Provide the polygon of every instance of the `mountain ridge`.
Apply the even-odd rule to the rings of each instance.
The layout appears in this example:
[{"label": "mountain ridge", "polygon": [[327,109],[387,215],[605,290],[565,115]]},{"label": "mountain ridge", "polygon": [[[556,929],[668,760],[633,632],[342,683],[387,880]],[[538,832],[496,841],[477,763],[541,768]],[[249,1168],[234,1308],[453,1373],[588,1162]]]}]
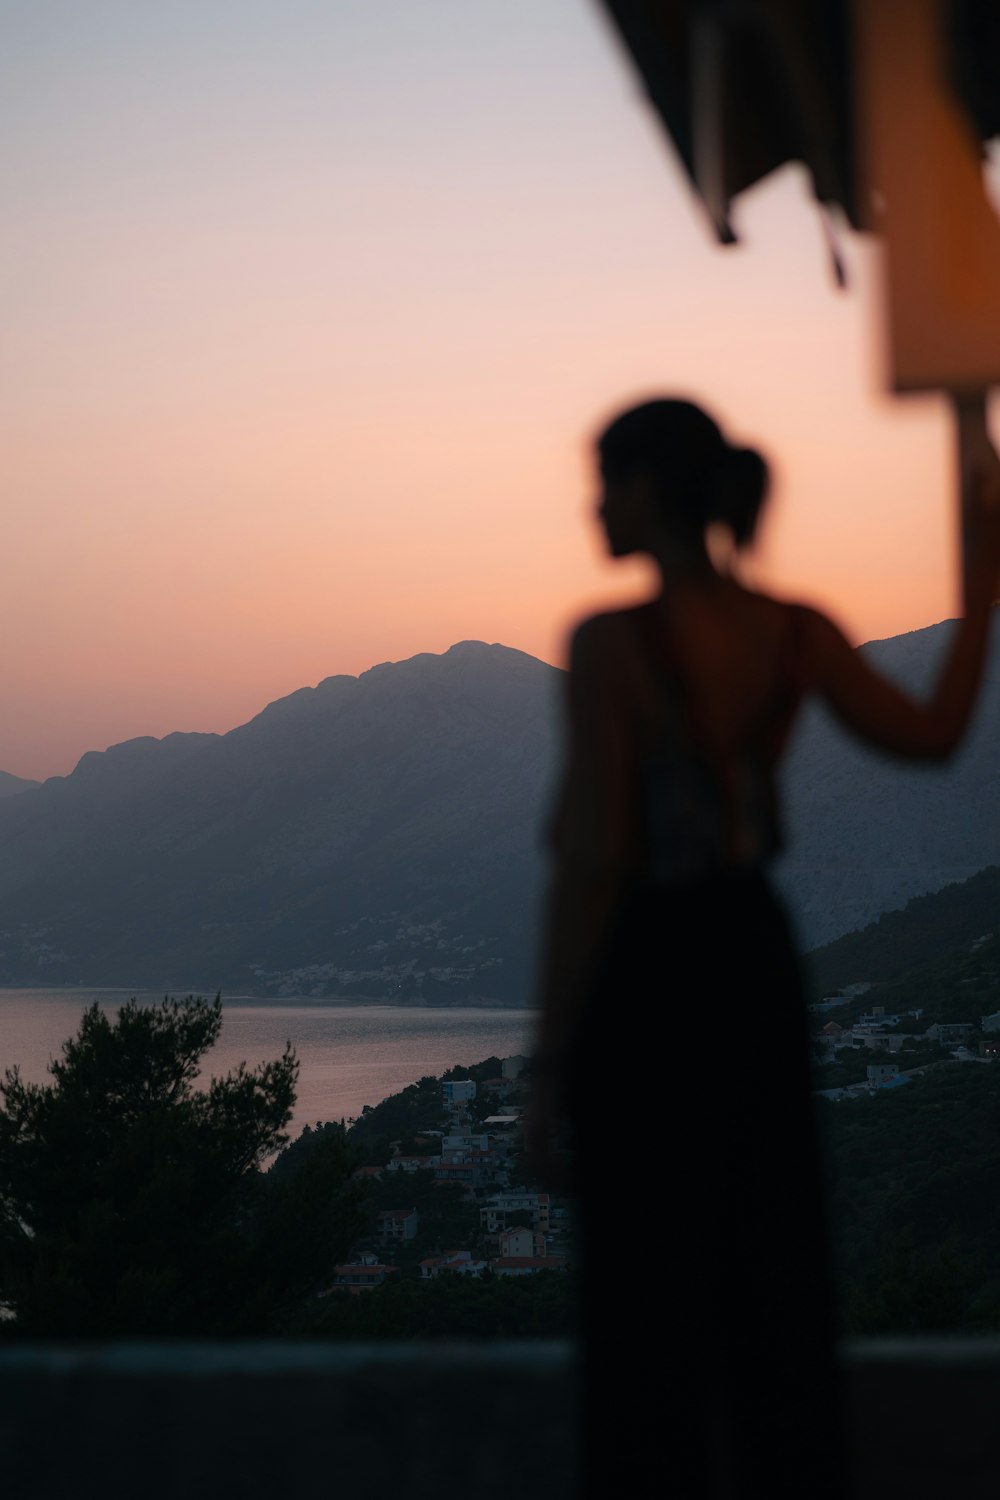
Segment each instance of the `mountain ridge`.
[{"label": "mountain ridge", "polygon": [[11,773],[0,770],[0,798],[6,798],[19,795],[39,787],[42,783],[36,780],[19,777]]},{"label": "mountain ridge", "polygon": [[539,870],[534,843],[551,760],[554,668],[510,648],[473,643],[439,657],[429,653],[289,694],[225,735],[148,737],[84,757],[67,778],[50,778],[21,811],[16,798],[0,812],[0,981],[175,983],[281,992],[334,993],[377,999],[523,1001],[530,970],[530,937],[512,947],[508,938],[533,926]]},{"label": "mountain ridge", "polygon": [[[377,664],[356,676],[336,674],[282,696],[227,733],[140,737],[81,757],[72,773],[0,802],[0,983],[140,984],[438,1003],[524,1003],[529,995],[544,862],[540,838],[559,756],[562,672],[512,647],[464,640],[445,651]],[[793,910],[802,949],[814,948],[1000,859],[1000,677],[994,651],[976,724],[962,753],[945,769],[903,767],[854,744],[816,707],[804,714],[782,772],[789,847],[775,874]],[[944,622],[859,648],[913,692],[925,691],[955,622]]]}]

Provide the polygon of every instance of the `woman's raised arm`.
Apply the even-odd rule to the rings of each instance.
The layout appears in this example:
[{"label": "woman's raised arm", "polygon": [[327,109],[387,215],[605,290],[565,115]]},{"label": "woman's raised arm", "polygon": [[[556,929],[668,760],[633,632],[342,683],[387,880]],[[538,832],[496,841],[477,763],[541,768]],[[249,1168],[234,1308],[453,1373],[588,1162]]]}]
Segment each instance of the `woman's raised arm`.
[{"label": "woman's raised arm", "polygon": [[844,725],[869,744],[907,759],[944,760],[957,748],[970,717],[982,671],[988,635],[989,612],[983,608],[959,620],[932,697],[926,702],[913,699],[871,668],[830,620],[814,610],[804,610],[801,643],[803,686],[818,693]]},{"label": "woman's raised arm", "polygon": [[978,485],[972,524],[975,549],[969,584],[968,612],[956,625],[934,692],[927,702],[913,699],[871,668],[827,617],[812,609],[803,610],[800,643],[802,687],[819,693],[843,724],[868,743],[907,759],[944,760],[956,749],[967,726],[977,694],[987,651],[992,604],[1000,569],[1000,501],[995,470]]}]

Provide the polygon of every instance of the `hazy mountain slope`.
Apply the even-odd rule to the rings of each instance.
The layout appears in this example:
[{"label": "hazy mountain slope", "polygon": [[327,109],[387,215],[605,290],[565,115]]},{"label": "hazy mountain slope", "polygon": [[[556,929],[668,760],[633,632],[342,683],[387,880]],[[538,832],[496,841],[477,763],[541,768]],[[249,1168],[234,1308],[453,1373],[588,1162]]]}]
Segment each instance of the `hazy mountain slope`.
[{"label": "hazy mountain slope", "polygon": [[0,771],[0,799],[14,796],[38,787],[41,783],[33,780],[21,778],[4,771]]},{"label": "hazy mountain slope", "polygon": [[[792,745],[784,770],[789,854],[779,863],[779,881],[796,913],[802,945],[810,949],[871,922],[882,912],[903,906],[910,898],[965,878],[990,864],[1000,863],[1000,619],[996,618],[986,684],[969,738],[954,759],[946,766],[915,766],[863,749],[844,734],[819,709],[809,709]],[[907,688],[922,693],[929,688],[954,622],[946,622],[860,648],[872,664]]]},{"label": "hazy mountain slope", "polygon": [[808,954],[808,968],[813,987],[818,993],[830,994],[858,981],[886,983],[914,970],[924,970],[952,954],[966,960],[971,948],[981,952],[984,939],[996,937],[1000,931],[1000,868],[989,867],[964,882],[949,885],[936,892],[912,899],[903,910],[887,912],[861,931],[848,933]]},{"label": "hazy mountain slope", "polygon": [[[140,739],[83,757],[72,775],[0,801],[0,983],[77,982],[422,999],[523,1001],[528,994],[541,873],[540,828],[556,761],[556,720],[561,673],[518,651],[466,641],[440,656],[423,655],[293,693],[229,734]],[[1000,663],[995,658],[975,730],[963,752],[946,768],[904,767],[852,745],[818,712],[807,715],[785,766],[790,847],[778,874],[797,916],[803,947],[815,947],[923,894],[1000,861]],[[907,686],[925,686],[951,627],[945,624],[861,648]]]},{"label": "hazy mountain slope", "polygon": [[10,799],[0,810],[0,980],[186,985],[398,997],[524,999],[537,903],[539,822],[552,768],[555,669],[510,649],[466,641],[441,656],[424,655],[296,692],[225,736],[174,735],[161,742],[138,740],[83,759],[70,777],[48,781],[32,798]]}]

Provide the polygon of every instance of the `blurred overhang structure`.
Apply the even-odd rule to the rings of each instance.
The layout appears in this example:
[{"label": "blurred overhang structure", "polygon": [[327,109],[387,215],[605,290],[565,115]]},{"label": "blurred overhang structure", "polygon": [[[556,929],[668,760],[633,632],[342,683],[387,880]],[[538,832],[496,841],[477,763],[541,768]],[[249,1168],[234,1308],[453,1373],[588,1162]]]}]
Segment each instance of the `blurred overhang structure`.
[{"label": "blurred overhang structure", "polygon": [[989,461],[985,393],[1000,382],[1000,221],[986,191],[984,143],[1000,134],[1000,0],[601,0],[635,67],[719,241],[733,244],[732,203],[738,195],[789,161],[805,164],[822,213],[837,279],[843,285],[843,269],[827,209],[839,209],[853,228],[876,231],[883,243],[884,382],[896,392],[946,391],[955,402],[961,487],[966,520],[973,472]]},{"label": "blurred overhang structure", "polygon": [[866,101],[858,81],[865,17],[876,12],[896,33],[904,32],[917,13],[928,12],[940,30],[940,53],[947,84],[979,143],[1000,134],[1000,4],[992,0],[735,0],[602,0],[720,242],[736,241],[731,221],[732,199],[787,162],[801,162],[808,168],[818,202],[840,208],[854,228],[871,228],[870,185],[865,181],[864,136]]},{"label": "blurred overhang structure", "polygon": [[819,201],[842,206],[851,222],[858,223],[854,115],[851,87],[849,6],[843,0],[603,0],[639,74],[646,94],[667,132],[719,240],[732,244],[736,239],[730,218],[732,199],[788,161],[802,161],[809,167]]}]

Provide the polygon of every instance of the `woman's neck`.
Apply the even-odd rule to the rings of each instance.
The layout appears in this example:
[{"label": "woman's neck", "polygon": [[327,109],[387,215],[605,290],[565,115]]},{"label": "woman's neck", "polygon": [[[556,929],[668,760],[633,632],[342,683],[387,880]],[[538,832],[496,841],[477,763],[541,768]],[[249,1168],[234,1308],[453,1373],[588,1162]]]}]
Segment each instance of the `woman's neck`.
[{"label": "woman's neck", "polygon": [[671,536],[658,540],[653,556],[662,577],[664,592],[683,586],[705,587],[721,582],[720,575],[711,558],[703,539],[679,541]]}]

